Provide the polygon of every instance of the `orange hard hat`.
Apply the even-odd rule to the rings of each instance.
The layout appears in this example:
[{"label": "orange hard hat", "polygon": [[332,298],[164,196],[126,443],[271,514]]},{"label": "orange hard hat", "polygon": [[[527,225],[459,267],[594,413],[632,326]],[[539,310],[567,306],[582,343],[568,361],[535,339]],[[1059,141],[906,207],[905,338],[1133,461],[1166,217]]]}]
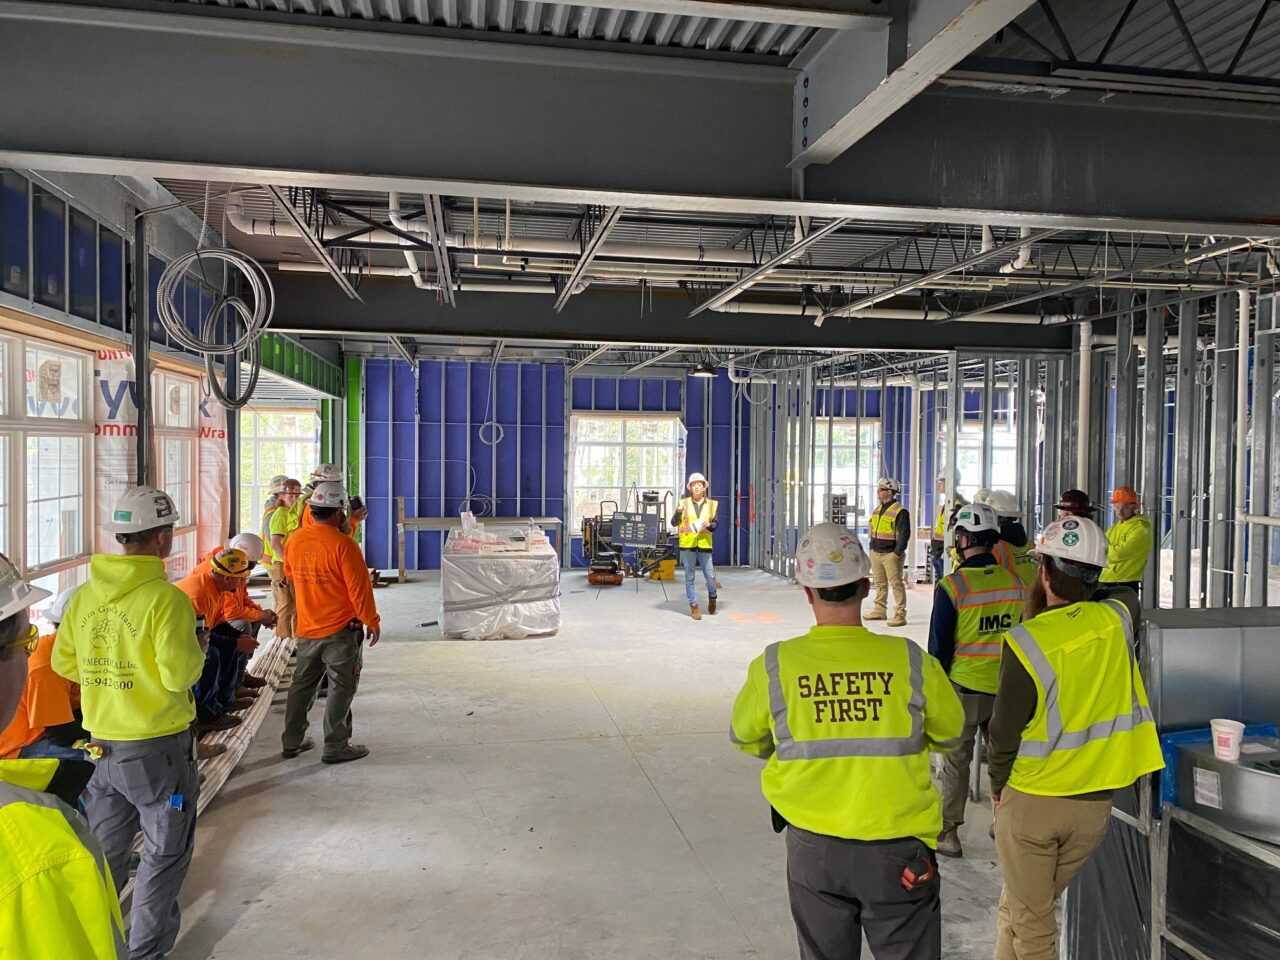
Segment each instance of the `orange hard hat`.
[{"label": "orange hard hat", "polygon": [[1139,497],[1137,492],[1132,486],[1124,485],[1118,487],[1114,490],[1110,501],[1112,505],[1121,504],[1139,504]]}]

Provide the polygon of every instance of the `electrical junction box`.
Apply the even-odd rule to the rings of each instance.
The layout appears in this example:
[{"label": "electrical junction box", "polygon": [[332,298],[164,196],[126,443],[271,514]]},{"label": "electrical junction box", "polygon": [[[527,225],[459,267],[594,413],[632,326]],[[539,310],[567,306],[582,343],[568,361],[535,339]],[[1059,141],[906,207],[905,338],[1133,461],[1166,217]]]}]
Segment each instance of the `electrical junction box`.
[{"label": "electrical junction box", "polygon": [[828,499],[828,518],[830,522],[843,526],[847,525],[848,495],[840,492],[840,494],[829,494]]}]

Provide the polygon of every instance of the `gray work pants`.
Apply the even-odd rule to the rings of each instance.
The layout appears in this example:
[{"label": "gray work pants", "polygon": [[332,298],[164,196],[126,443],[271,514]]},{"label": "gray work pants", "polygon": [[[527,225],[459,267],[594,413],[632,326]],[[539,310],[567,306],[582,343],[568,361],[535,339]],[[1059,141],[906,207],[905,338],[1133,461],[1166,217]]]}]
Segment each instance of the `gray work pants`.
[{"label": "gray work pants", "polygon": [[970,773],[977,732],[980,728],[985,734],[993,713],[995,695],[966,691],[953,684],[964,710],[964,723],[959,745],[955,750],[943,755],[940,782],[943,804],[943,830],[956,828],[965,822],[965,812],[970,786]]},{"label": "gray work pants", "polygon": [[285,728],[282,737],[282,746],[285,751],[297,749],[301,744],[307,730],[309,709],[314,702],[321,679],[327,675],[329,682],[329,691],[325,706],[324,727],[324,756],[332,756],[341,752],[349,744],[352,728],[351,704],[357,690],[362,662],[361,629],[342,629],[331,636],[317,639],[298,638],[296,667],[286,703]]},{"label": "gray work pants", "polygon": [[101,844],[118,892],[128,879],[129,850],[140,829],[143,836],[143,848],[132,896],[129,960],[159,960],[173,949],[180,927],[179,893],[193,854],[199,784],[192,733],[185,731],[168,736],[138,741],[101,741],[105,751],[89,782],[86,809],[91,829]]},{"label": "gray work pants", "polygon": [[801,960],[860,960],[863,933],[875,960],[941,960],[940,884],[937,875],[921,888],[910,892],[902,886],[903,869],[923,856],[933,860],[933,852],[917,838],[871,842],[863,842],[821,835],[790,826],[787,830],[788,886],[793,918],[797,929]]}]

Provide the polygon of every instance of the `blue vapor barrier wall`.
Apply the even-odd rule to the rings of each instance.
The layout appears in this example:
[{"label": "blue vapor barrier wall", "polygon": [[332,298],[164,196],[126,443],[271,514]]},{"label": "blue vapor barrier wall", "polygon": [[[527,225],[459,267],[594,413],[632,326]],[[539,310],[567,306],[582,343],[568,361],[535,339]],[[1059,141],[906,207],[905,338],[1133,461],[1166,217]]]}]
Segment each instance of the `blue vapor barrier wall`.
[{"label": "blue vapor barrier wall", "polygon": [[[396,497],[404,496],[407,516],[455,517],[469,505],[477,517],[564,516],[565,374],[563,366],[528,363],[499,363],[495,369],[487,362],[421,360],[416,369],[401,360],[370,359],[364,364],[365,498],[369,507],[365,548],[369,565],[385,569],[399,565],[396,531]],[[408,569],[438,569],[444,532],[414,532],[406,536],[405,564]]]},{"label": "blue vapor barrier wall", "polygon": [[[737,562],[746,564],[749,547],[749,409],[740,385],[732,383],[722,369],[715,378],[573,377],[569,389],[573,413],[661,413],[682,415],[686,431],[685,475],[698,471],[709,477],[709,495],[718,501],[720,522],[714,540],[714,560],[721,565],[733,562],[732,537],[737,536]],[[571,543],[571,566],[585,566],[579,532],[575,529]]]}]

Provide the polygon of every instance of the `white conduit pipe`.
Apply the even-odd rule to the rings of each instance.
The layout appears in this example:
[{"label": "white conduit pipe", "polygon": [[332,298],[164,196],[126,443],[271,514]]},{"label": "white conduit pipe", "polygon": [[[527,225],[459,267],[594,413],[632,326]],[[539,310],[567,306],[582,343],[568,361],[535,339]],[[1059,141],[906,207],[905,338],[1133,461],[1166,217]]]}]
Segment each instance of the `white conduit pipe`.
[{"label": "white conduit pipe", "polygon": [[[454,289],[464,292],[486,292],[552,294],[556,291],[552,284],[517,282],[508,283],[464,281],[455,285]],[[367,276],[407,278],[418,277],[417,286],[423,290],[439,290],[441,285],[423,280],[420,273],[408,266],[403,267],[381,266],[367,266],[361,268],[360,273]],[[276,265],[279,272],[296,273],[319,273],[328,274],[328,270],[321,264],[302,262],[283,262]]]},{"label": "white conduit pipe", "polygon": [[[1011,274],[1032,267],[1033,263],[1030,245],[1022,245],[1017,256],[1012,262],[1000,266],[1001,274]],[[1020,229],[1020,237],[1026,239],[1031,233],[1031,228],[1025,226]]]},{"label": "white conduit pipe", "polygon": [[[1232,594],[1234,607],[1245,606],[1246,540],[1246,527],[1244,522],[1247,485],[1246,474],[1248,463],[1248,430],[1250,314],[1251,299],[1249,291],[1240,289],[1238,311],[1236,430],[1235,485],[1235,508],[1237,521],[1234,527]],[[1259,575],[1266,576],[1265,570]]]},{"label": "white conduit pipe", "polygon": [[1080,324],[1080,367],[1077,388],[1078,392],[1077,435],[1077,489],[1088,490],[1088,457],[1090,433],[1091,392],[1090,388],[1092,355],[1092,324],[1086,321]]},{"label": "white conduit pipe", "polygon": [[[716,312],[729,313],[745,313],[790,316],[818,316],[824,311],[816,305],[784,304],[774,304],[734,301],[711,309]],[[1067,318],[1062,315],[1040,315],[1002,312],[967,316],[963,322],[987,322],[1025,325],[1062,322]],[[923,311],[917,309],[870,307],[850,315],[856,318],[917,320],[925,319]]]},{"label": "white conduit pipe", "polygon": [[[604,242],[597,251],[597,256],[630,259],[707,263],[741,264],[753,267],[759,265],[749,250],[714,249],[710,250],[684,246],[662,246],[637,243]],[[255,219],[246,216],[242,207],[232,204],[227,207],[227,221],[237,230],[248,235],[293,238],[301,237],[301,231],[291,222]],[[515,241],[521,250],[576,258],[582,254],[578,240],[565,238],[519,237]],[[443,238],[445,246],[472,251],[504,253],[503,238],[497,234],[468,234],[464,232],[451,232]],[[413,248],[412,242],[389,230],[373,229],[359,236],[358,240]],[[396,228],[426,239],[428,235],[423,225],[402,218],[397,210],[391,221]],[[325,224],[320,234],[323,240],[335,239],[350,233],[352,229],[349,224]]]}]

